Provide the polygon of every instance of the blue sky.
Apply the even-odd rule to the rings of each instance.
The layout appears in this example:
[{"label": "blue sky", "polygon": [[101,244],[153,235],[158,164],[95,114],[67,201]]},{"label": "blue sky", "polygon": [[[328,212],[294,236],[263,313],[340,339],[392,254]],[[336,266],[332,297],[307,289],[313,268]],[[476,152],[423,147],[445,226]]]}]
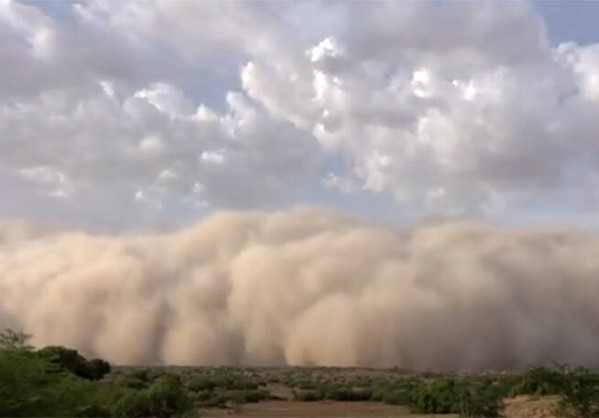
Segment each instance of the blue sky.
[{"label": "blue sky", "polygon": [[0,39],[6,46],[0,54],[4,67],[0,77],[0,192],[9,197],[0,203],[0,217],[116,230],[171,227],[188,224],[219,210],[281,209],[299,205],[328,206],[376,220],[403,225],[432,218],[474,218],[515,225],[575,225],[594,228],[599,141],[595,138],[599,98],[599,32],[594,21],[599,14],[599,3],[590,1],[418,2],[248,2],[134,1],[114,2],[12,1],[0,5]]},{"label": "blue sky", "polygon": [[558,0],[538,0],[533,3],[547,23],[548,29],[552,40],[557,43],[567,41],[574,41],[582,44],[591,43],[596,43],[599,39],[599,33],[596,23],[596,18],[599,14],[599,2],[588,0],[556,1]]}]

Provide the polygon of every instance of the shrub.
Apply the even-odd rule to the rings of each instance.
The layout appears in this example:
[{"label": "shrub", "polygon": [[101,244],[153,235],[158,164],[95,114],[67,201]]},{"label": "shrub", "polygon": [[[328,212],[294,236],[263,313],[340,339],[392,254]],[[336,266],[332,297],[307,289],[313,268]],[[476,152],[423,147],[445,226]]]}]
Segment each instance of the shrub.
[{"label": "shrub", "polygon": [[533,395],[538,396],[558,394],[561,393],[566,382],[564,378],[564,374],[559,370],[546,367],[537,367],[529,370],[522,375],[512,389],[510,393],[511,396],[520,395]]},{"label": "shrub", "polygon": [[382,401],[387,404],[400,405],[405,405],[407,406],[414,405],[414,397],[419,384],[413,380],[402,379],[401,381],[391,384],[387,384],[374,391],[371,398],[376,398],[382,395]]},{"label": "shrub", "polygon": [[249,403],[256,403],[270,398],[270,393],[264,390],[235,390],[225,393],[228,400],[234,403],[240,404]]},{"label": "shrub", "polygon": [[56,367],[47,359],[41,358],[31,351],[22,351],[0,350],[0,416],[27,416],[31,417],[40,416],[77,416],[79,408],[83,405],[93,406],[97,389],[91,383],[64,372],[56,373]]},{"label": "shrub", "polygon": [[102,359],[93,359],[88,361],[86,366],[84,368],[82,377],[86,378],[90,380],[99,380],[103,378],[106,374],[110,373],[111,369],[110,364],[106,361]]},{"label": "shrub", "polygon": [[457,413],[462,417],[497,417],[501,416],[501,411],[503,407],[503,395],[500,385],[492,384],[488,382],[472,382],[462,381],[456,385],[457,393],[457,406],[453,412]]},{"label": "shrub", "polygon": [[109,418],[113,416],[111,412],[108,408],[98,405],[86,405],[75,408],[74,417],[89,418]]},{"label": "shrub", "polygon": [[114,406],[112,412],[115,417],[123,417],[138,418],[151,416],[150,412],[148,408],[149,402],[147,393],[144,391],[128,390],[119,397]]},{"label": "shrub", "polygon": [[214,381],[206,377],[194,377],[187,383],[188,389],[194,392],[205,391],[209,391],[213,390],[216,386]]},{"label": "shrub", "polygon": [[446,414],[455,412],[456,392],[453,380],[435,379],[436,380],[426,381],[422,384],[418,386],[417,390],[413,396],[413,406],[420,412],[434,414]]},{"label": "shrub", "polygon": [[599,416],[599,375],[592,373],[587,369],[579,367],[573,369],[562,366],[564,383],[561,393],[561,398],[559,407],[560,413],[566,416],[584,417],[593,416]]},{"label": "shrub", "polygon": [[301,389],[299,390],[293,390],[293,400],[297,401],[310,402],[319,401],[324,399],[324,392],[312,389]]},{"label": "shrub", "polygon": [[179,377],[173,374],[166,374],[157,378],[151,386],[147,389],[148,403],[151,416],[164,417],[176,416],[186,412],[189,410],[191,403],[189,398],[184,390],[183,386]]},{"label": "shrub", "polygon": [[88,361],[75,350],[60,346],[48,346],[37,351],[38,355],[49,360],[54,364],[75,375],[90,380],[99,380],[106,374],[110,372],[110,367],[109,363],[101,359],[96,359]]},{"label": "shrub", "polygon": [[502,392],[499,386],[490,380],[474,379],[430,378],[425,380],[404,380],[375,388],[372,393],[371,400],[381,400],[386,403],[404,405],[409,407],[416,412],[424,414],[458,414],[465,417],[482,416],[492,417],[499,415],[502,407]]}]

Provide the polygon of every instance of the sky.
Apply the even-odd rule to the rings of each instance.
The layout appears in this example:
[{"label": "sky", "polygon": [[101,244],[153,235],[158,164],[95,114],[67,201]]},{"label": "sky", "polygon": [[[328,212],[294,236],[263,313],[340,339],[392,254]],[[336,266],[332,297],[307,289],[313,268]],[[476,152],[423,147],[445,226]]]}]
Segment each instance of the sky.
[{"label": "sky", "polygon": [[0,218],[18,218],[33,222],[111,231],[172,228],[194,223],[211,213],[226,210],[270,210],[305,205],[330,207],[383,222],[401,225],[436,219],[472,218],[525,227],[567,225],[594,229],[599,200],[599,32],[594,22],[599,14],[599,1],[300,1],[296,2],[152,0],[27,1],[0,0]]}]

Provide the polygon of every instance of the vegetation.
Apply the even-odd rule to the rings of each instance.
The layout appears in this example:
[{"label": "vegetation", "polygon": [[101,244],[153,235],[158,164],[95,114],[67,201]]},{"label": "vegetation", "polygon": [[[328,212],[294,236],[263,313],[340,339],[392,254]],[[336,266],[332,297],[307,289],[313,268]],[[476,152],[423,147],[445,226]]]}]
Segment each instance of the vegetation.
[{"label": "vegetation", "polygon": [[426,414],[458,414],[462,416],[499,416],[503,394],[499,387],[487,382],[474,379],[452,378],[408,379],[404,378],[396,381],[380,383],[371,388],[363,386],[356,386],[346,383],[330,383],[316,384],[311,387],[304,387],[294,390],[294,399],[300,401],[336,400],[341,401],[377,401],[389,404],[409,406],[415,412]]},{"label": "vegetation", "polygon": [[87,360],[76,351],[62,347],[47,347],[37,351],[27,344],[29,336],[10,330],[0,333],[0,416],[21,417],[145,417],[149,416],[158,417],[182,416],[191,410],[192,405],[178,376],[170,374],[163,374],[148,383],[147,387],[136,389],[121,384],[105,385],[96,382],[110,371],[110,365],[102,359]]},{"label": "vegetation", "polygon": [[36,350],[28,344],[30,336],[10,330],[0,332],[0,416],[95,417],[154,417],[195,416],[203,408],[237,408],[241,405],[279,398],[273,394],[275,387],[287,387],[296,402],[338,401],[353,402],[368,401],[407,406],[414,412],[424,414],[456,414],[463,417],[490,417],[502,415],[503,399],[521,395],[538,396],[554,395],[560,398],[558,415],[572,417],[599,416],[599,374],[586,369],[556,364],[551,367],[535,367],[521,374],[481,375],[440,375],[428,374],[412,375],[391,371],[370,375],[344,373],[337,369],[249,369],[229,367],[181,368],[113,368],[103,359],[88,360],[75,350],[59,346],[46,347]]},{"label": "vegetation", "polygon": [[37,351],[38,355],[54,364],[60,368],[82,378],[90,380],[98,380],[111,371],[109,363],[104,360],[100,359],[87,360],[75,350],[59,346],[49,346]]}]

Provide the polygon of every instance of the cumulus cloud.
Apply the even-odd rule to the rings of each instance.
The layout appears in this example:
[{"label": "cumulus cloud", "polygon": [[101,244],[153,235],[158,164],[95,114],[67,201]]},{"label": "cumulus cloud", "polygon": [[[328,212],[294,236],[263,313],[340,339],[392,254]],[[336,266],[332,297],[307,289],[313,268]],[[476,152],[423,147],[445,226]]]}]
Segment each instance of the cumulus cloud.
[{"label": "cumulus cloud", "polygon": [[596,334],[598,313],[594,297],[599,291],[598,235],[574,231],[504,230],[477,223],[430,224],[409,230],[392,230],[338,213],[314,208],[300,208],[285,212],[235,212],[216,215],[191,228],[167,234],[117,236],[93,235],[84,232],[32,230],[24,223],[5,223],[0,226],[0,319],[35,335],[35,344],[66,344],[121,364],[394,366],[434,370],[519,368],[552,360],[596,366],[599,338]]},{"label": "cumulus cloud", "polygon": [[[157,3],[146,8],[136,3],[89,2],[63,5],[67,13],[62,20],[54,18],[40,6],[5,0],[0,6],[0,38],[3,44],[3,67],[0,78],[0,175],[5,191],[21,190],[11,195],[25,208],[33,196],[44,197],[49,207],[61,199],[64,215],[93,220],[93,212],[102,210],[99,201],[118,202],[122,210],[139,216],[145,211],[160,213],[168,205],[194,212],[194,208],[243,207],[269,207],[296,199],[289,189],[300,191],[317,179],[319,152],[315,138],[272,115],[242,92],[232,91],[228,85],[221,88],[223,106],[217,111],[177,87],[176,71],[165,71],[164,58],[174,56],[165,49],[164,57],[156,57],[155,49],[140,41],[145,31],[172,18],[172,14],[206,15],[206,22],[217,16],[222,24],[227,15],[219,15],[219,3]],[[260,27],[258,17],[251,18],[252,10],[238,11],[230,5],[223,8],[238,14],[237,21],[247,21],[248,29],[231,21],[229,27],[238,31],[228,36],[218,23],[210,32],[216,37],[203,39],[212,52],[222,47],[220,35],[226,44],[235,45],[241,36]],[[105,216],[114,218],[116,214],[106,209]],[[198,38],[198,32],[192,32],[188,41]],[[127,28],[126,33],[119,31],[124,23]],[[173,62],[175,68],[184,64]]]},{"label": "cumulus cloud", "polygon": [[[517,202],[557,196],[566,189],[575,189],[593,173],[597,164],[596,141],[593,134],[597,118],[596,83],[596,47],[570,43],[551,47],[543,21],[528,3],[408,2],[379,2],[373,5],[352,4],[346,17],[348,29],[337,38],[329,37],[307,49],[306,70],[297,73],[308,77],[289,78],[292,68],[281,69],[285,64],[258,61],[244,68],[242,79],[249,94],[266,105],[269,109],[315,135],[325,150],[342,153],[352,162],[347,172],[331,173],[339,178],[361,183],[362,188],[393,195],[400,204],[417,206],[434,212],[497,211]],[[288,90],[299,102],[280,99],[280,90]]]},{"label": "cumulus cloud", "polygon": [[[62,207],[66,217],[76,205],[81,216],[102,210],[99,201],[129,202],[127,208],[166,214],[200,208],[269,208],[326,192],[351,204],[353,196],[366,192],[393,199],[401,210],[436,215],[500,214],[523,205],[551,207],[559,203],[583,206],[595,192],[593,184],[597,175],[598,81],[599,52],[597,45],[554,44],[548,39],[546,24],[530,2],[460,2],[384,1],[369,5],[357,2],[247,3],[208,1],[122,1],[91,0],[60,5],[61,14],[52,13],[47,5],[5,0],[0,5],[0,181],[27,209],[32,198]],[[330,161],[344,161],[343,165],[326,164]]]},{"label": "cumulus cloud", "polygon": [[110,78],[124,82],[134,80],[145,74],[140,68],[144,57],[106,31],[99,33],[93,30],[88,30],[78,21],[57,21],[44,12],[40,5],[24,4],[15,0],[3,0],[0,4],[0,41],[2,45],[0,56],[2,67],[0,74],[0,92],[3,102],[10,102],[17,99],[29,98],[47,90],[66,90],[75,91],[84,87],[86,83],[105,78]]},{"label": "cumulus cloud", "polygon": [[288,187],[302,188],[315,175],[318,164],[318,146],[314,139],[283,121],[275,120],[241,94],[232,93],[227,97],[228,109],[223,113],[216,113],[201,105],[196,107],[177,89],[170,84],[158,83],[127,95],[105,84],[74,95],[60,91],[46,92],[39,98],[4,107],[0,111],[0,159],[5,175],[50,197],[81,199],[85,196],[110,190],[109,199],[124,201],[153,202],[160,205],[165,199],[194,205],[207,202],[214,207],[260,206],[286,201]]}]

